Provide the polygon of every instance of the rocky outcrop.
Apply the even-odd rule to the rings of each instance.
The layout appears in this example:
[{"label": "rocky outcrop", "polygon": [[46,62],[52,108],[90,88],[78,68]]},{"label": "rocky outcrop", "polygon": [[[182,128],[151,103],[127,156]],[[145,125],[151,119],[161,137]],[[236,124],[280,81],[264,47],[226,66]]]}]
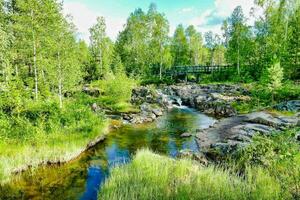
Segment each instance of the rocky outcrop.
[{"label": "rocky outcrop", "polygon": [[235,102],[247,101],[250,100],[249,93],[248,91],[241,87],[236,85],[228,85],[224,84],[210,85],[186,84],[177,84],[179,85],[163,86],[158,89],[154,89],[148,86],[139,87],[133,90],[131,102],[138,105],[143,103],[156,104],[165,109],[169,108],[175,105],[179,106],[184,105],[192,107],[204,113],[217,117],[229,117],[234,116],[237,114],[235,109],[232,107],[232,103]]},{"label": "rocky outcrop", "polygon": [[149,103],[151,104],[158,103],[158,99],[159,97],[158,92],[154,89],[150,87],[146,86],[143,86],[136,88],[132,90],[131,103],[136,104]]},{"label": "rocky outcrop", "polygon": [[91,96],[98,97],[100,96],[101,92],[99,88],[94,88],[88,85],[84,85],[82,89],[83,92]]},{"label": "rocky outcrop", "polygon": [[216,150],[220,153],[224,155],[233,151],[241,147],[247,146],[251,142],[254,135],[260,133],[258,134],[266,135],[292,127],[299,126],[299,117],[294,117],[274,116],[266,112],[256,112],[248,114],[236,116],[228,118],[221,120],[216,124],[212,127],[205,130],[199,131],[196,136],[198,144],[201,150],[209,154]]},{"label": "rocky outcrop", "polygon": [[144,103],[140,105],[140,108],[141,112],[137,113],[124,113],[123,112],[122,117],[125,123],[138,124],[144,123],[146,122],[150,122],[154,121],[157,117],[159,117],[163,115],[164,109],[155,104]]},{"label": "rocky outcrop", "polygon": [[176,96],[181,99],[183,104],[197,109],[202,112],[206,114],[212,115],[218,117],[228,117],[236,115],[236,111],[231,105],[233,102],[246,101],[250,100],[250,97],[248,96],[249,92],[241,87],[234,85],[219,84],[215,85],[205,85],[191,84],[187,85],[181,84],[183,85],[179,85],[165,86],[162,89],[162,93],[171,96]]}]

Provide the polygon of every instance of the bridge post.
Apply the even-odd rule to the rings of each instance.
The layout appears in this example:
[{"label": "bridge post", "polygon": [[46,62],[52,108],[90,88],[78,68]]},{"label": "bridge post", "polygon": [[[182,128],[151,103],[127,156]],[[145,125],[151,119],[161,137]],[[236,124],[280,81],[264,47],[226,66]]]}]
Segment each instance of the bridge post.
[{"label": "bridge post", "polygon": [[196,82],[199,83],[201,79],[200,76],[199,72],[196,76]]}]

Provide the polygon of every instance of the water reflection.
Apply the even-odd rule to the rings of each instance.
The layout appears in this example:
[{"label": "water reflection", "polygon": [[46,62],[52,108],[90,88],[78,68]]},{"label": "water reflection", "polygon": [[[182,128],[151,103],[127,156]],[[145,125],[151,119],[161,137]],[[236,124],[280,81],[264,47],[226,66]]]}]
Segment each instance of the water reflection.
[{"label": "water reflection", "polygon": [[7,189],[9,192],[0,191],[0,198],[5,197],[4,199],[69,199],[96,200],[99,189],[113,167],[128,163],[137,150],[143,148],[151,149],[156,152],[171,156],[175,158],[182,149],[189,149],[196,152],[198,148],[194,138],[180,138],[180,135],[185,132],[193,133],[200,128],[205,128],[212,124],[214,120],[193,110],[186,108],[178,108],[171,111],[156,122],[151,124],[131,126],[129,125],[125,126],[120,129],[110,133],[106,140],[81,156],[81,158],[71,163],[62,166],[42,168],[37,170],[33,173],[27,172],[24,174],[10,186],[3,187],[1,190]]}]

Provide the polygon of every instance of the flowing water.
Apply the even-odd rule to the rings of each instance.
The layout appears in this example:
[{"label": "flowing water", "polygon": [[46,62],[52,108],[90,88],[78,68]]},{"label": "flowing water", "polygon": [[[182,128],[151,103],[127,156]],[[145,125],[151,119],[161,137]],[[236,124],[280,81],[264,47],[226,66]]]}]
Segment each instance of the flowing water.
[{"label": "flowing water", "polygon": [[101,185],[114,166],[128,163],[138,149],[147,148],[159,153],[173,157],[177,156],[180,150],[188,149],[194,151],[198,151],[197,145],[193,137],[189,138],[181,138],[180,135],[185,132],[195,133],[196,129],[206,128],[214,123],[214,119],[185,107],[179,107],[173,109],[155,122],[141,125],[126,125],[119,129],[109,133],[105,141],[100,143],[95,147],[86,152],[79,158],[67,164],[60,166],[42,167],[32,172],[28,171],[21,175],[19,179],[11,186],[6,189],[6,199],[54,199],[58,200],[63,199],[75,199],[90,200],[97,199],[97,195],[100,190],[101,193]]}]

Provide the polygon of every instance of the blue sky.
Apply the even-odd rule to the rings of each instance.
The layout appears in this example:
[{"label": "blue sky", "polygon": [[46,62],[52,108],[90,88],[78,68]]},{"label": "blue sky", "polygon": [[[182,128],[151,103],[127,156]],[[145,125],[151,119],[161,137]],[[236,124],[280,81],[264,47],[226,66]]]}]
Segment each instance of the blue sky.
[{"label": "blue sky", "polygon": [[122,30],[128,16],[132,12],[137,8],[141,8],[146,11],[151,3],[152,2],[156,4],[159,12],[164,12],[170,23],[170,35],[172,35],[177,25],[182,24],[186,26],[193,25],[201,32],[205,32],[210,30],[216,33],[221,33],[220,26],[221,28],[222,21],[228,17],[236,6],[241,5],[244,11],[246,16],[249,16],[250,9],[254,6],[252,0],[64,0],[64,13],[73,15],[73,20],[78,30],[80,37],[88,41],[89,36],[88,29],[95,23],[97,16],[105,16],[107,27],[107,34],[113,39],[117,38],[118,32]]}]

